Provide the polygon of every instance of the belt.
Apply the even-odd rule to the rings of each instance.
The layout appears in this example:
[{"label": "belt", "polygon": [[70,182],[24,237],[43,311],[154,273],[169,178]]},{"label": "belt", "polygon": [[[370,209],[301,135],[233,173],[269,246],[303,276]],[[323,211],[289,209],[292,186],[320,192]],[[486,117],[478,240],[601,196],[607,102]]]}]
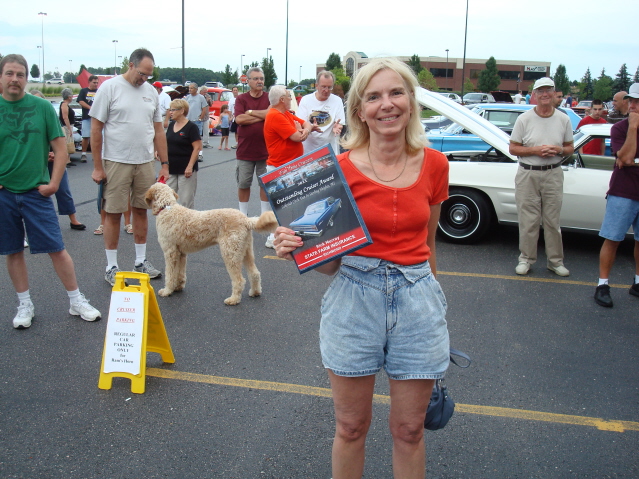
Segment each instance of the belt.
[{"label": "belt", "polygon": [[527,170],[545,171],[548,170],[561,166],[561,162],[549,165],[532,165],[520,162],[519,161],[519,165],[523,168]]}]

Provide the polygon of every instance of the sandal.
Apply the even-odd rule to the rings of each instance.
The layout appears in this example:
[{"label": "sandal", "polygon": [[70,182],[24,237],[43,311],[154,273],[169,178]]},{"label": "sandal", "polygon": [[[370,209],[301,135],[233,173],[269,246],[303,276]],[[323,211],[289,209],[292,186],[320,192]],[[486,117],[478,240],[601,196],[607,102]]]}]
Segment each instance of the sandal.
[{"label": "sandal", "polygon": [[96,235],[103,235],[103,225],[99,225],[99,227],[94,230],[93,234]]},{"label": "sandal", "polygon": [[126,224],[124,230],[129,234],[133,234],[133,229],[132,224]]}]

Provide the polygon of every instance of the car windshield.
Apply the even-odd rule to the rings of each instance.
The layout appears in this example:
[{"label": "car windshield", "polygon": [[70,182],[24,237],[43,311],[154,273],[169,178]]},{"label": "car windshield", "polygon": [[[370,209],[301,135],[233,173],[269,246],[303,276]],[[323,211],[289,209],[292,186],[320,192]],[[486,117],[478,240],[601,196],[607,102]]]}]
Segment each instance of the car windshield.
[{"label": "car windshield", "polygon": [[580,102],[579,102],[578,106],[582,106],[587,107],[591,106],[592,101],[582,101]]},{"label": "car windshield", "polygon": [[323,211],[324,211],[325,207],[323,200],[322,202],[318,202],[310,205],[306,208],[305,214],[310,214],[319,213]]},{"label": "car windshield", "polygon": [[467,93],[469,94],[464,95],[463,99],[467,101],[470,100],[481,100],[482,98],[482,94],[480,93]]},{"label": "car windshield", "polygon": [[233,97],[233,95],[231,91],[225,91],[221,92],[219,100],[222,101],[230,101]]}]

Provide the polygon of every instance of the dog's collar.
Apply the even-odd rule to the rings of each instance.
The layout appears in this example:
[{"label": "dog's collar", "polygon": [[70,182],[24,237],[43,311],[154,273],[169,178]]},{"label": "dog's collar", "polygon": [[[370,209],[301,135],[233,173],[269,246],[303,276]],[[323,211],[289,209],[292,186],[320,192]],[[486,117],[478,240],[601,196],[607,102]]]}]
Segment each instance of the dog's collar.
[{"label": "dog's collar", "polygon": [[171,205],[166,205],[159,209],[158,214],[162,211],[166,209],[171,209]]}]

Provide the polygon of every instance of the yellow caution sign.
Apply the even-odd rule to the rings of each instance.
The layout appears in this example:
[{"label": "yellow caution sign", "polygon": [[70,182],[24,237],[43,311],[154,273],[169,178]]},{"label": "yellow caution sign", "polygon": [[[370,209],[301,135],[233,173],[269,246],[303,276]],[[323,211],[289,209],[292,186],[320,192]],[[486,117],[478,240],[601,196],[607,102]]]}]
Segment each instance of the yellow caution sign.
[{"label": "yellow caution sign", "polygon": [[[102,389],[111,389],[113,377],[123,377],[131,379],[131,391],[140,394],[145,393],[146,361],[146,352],[160,353],[164,363],[174,363],[175,359],[172,351],[153,288],[149,283],[149,275],[144,273],[130,272],[118,272],[112,292],[98,387]],[[124,279],[137,279],[140,284],[127,285]]]}]

